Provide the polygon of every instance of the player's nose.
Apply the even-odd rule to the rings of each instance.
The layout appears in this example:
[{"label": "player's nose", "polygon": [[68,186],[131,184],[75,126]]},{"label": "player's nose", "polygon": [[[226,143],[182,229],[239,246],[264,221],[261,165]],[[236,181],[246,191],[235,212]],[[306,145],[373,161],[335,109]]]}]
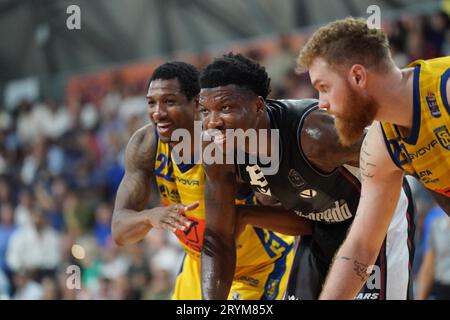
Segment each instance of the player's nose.
[{"label": "player's nose", "polygon": [[319,108],[328,112],[329,112],[330,105],[329,105],[328,101],[324,100],[319,100]]},{"label": "player's nose", "polygon": [[209,114],[208,119],[206,122],[206,129],[219,129],[223,128],[223,120],[218,113],[213,111]]}]

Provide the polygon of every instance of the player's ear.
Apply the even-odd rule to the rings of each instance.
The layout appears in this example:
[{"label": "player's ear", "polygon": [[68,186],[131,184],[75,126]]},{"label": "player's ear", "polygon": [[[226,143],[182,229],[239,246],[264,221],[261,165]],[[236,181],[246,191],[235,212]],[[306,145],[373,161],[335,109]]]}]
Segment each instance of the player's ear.
[{"label": "player's ear", "polygon": [[355,87],[362,89],[366,89],[367,79],[367,71],[365,67],[359,64],[356,64],[351,66],[348,76],[350,84]]},{"label": "player's ear", "polygon": [[265,102],[263,98],[260,96],[259,95],[256,99],[256,104],[255,102],[256,108],[257,113],[263,113],[264,111]]},{"label": "player's ear", "polygon": [[194,104],[195,111],[198,112],[199,112],[199,94],[198,94],[193,97],[191,102]]}]

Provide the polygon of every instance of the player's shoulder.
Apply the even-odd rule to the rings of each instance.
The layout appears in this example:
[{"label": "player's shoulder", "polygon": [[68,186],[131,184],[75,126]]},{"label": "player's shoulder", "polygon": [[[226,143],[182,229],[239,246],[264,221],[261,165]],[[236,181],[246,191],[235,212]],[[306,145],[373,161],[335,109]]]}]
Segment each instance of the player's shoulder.
[{"label": "player's shoulder", "polygon": [[267,99],[266,101],[266,105],[273,106],[281,106],[286,108],[291,111],[300,112],[305,111],[318,106],[318,100],[316,99]]},{"label": "player's shoulder", "polygon": [[382,132],[381,123],[375,120],[370,127],[364,140],[361,149],[361,161],[369,161],[377,166],[376,168],[380,171],[390,172],[395,171],[400,171],[401,169],[395,165],[391,157]]},{"label": "player's shoulder", "polygon": [[125,162],[128,163],[140,164],[146,167],[151,166],[156,152],[157,138],[154,125],[151,123],[140,128],[134,132],[129,141],[126,148],[125,155]]},{"label": "player's shoulder", "polygon": [[157,137],[156,138],[155,128],[153,124],[149,123],[138,129],[133,133],[129,141],[129,144],[135,145],[139,145],[143,143],[147,143],[151,142],[156,141]]},{"label": "player's shoulder", "polygon": [[301,130],[299,131],[301,146],[305,153],[309,153],[311,152],[322,157],[329,153],[336,154],[343,148],[339,141],[339,139],[335,125],[334,118],[324,110],[317,108],[308,113],[303,121]]}]

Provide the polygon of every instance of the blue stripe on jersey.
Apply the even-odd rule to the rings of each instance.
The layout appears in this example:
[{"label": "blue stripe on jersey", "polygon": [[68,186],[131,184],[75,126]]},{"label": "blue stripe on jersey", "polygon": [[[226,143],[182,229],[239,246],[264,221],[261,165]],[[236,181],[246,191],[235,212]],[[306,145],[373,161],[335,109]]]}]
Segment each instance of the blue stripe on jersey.
[{"label": "blue stripe on jersey", "polygon": [[[400,157],[400,148],[398,144],[394,139],[390,141],[387,138],[386,134],[382,125],[380,121],[380,123],[381,131],[383,135],[384,141],[389,154],[393,162],[399,169],[403,170],[402,165],[399,158],[396,156]],[[391,146],[394,148],[394,152],[392,151]]]},{"label": "blue stripe on jersey", "polygon": [[440,89],[441,93],[441,97],[444,105],[446,109],[448,114],[450,114],[450,103],[449,99],[450,97],[447,97],[447,93],[446,88],[447,82],[450,76],[450,68],[446,70],[446,72],[442,75],[441,80]]},{"label": "blue stripe on jersey", "polygon": [[420,74],[421,66],[417,65],[414,70],[413,81],[413,122],[411,130],[409,136],[405,138],[403,138],[396,124],[394,127],[398,135],[398,136],[402,137],[403,141],[404,141],[411,145],[415,145],[417,143],[420,126],[421,118],[421,106],[420,83]]},{"label": "blue stripe on jersey", "polygon": [[186,164],[180,163],[182,164],[177,164],[177,165],[179,169],[182,173],[185,173],[194,167],[195,165],[194,163],[190,164]]},{"label": "blue stripe on jersey", "polygon": [[244,193],[238,191],[236,194],[236,199],[239,200],[245,200],[245,204],[248,205],[255,205],[254,198],[254,192],[252,191],[246,194],[242,194]]},{"label": "blue stripe on jersey", "polygon": [[290,248],[283,252],[283,254],[280,258],[275,261],[273,270],[268,277],[265,286],[264,292],[260,300],[275,300],[279,293],[280,285],[282,278],[286,272],[286,262],[288,253],[293,249],[291,245]]},{"label": "blue stripe on jersey", "polygon": [[182,260],[180,268],[178,272],[177,276],[181,274],[183,270],[184,266],[184,264],[186,257],[187,253],[185,251],[185,253]]},{"label": "blue stripe on jersey", "polygon": [[[272,241],[275,241],[279,243],[281,248],[282,247],[286,249],[283,252],[283,256],[287,252],[292,249],[292,244],[288,245],[286,242],[271,231],[266,231],[260,228],[256,227],[253,227],[254,230],[261,242],[261,243],[268,254],[271,258],[276,257],[277,253],[273,251],[271,247]],[[266,236],[266,232],[269,234],[269,238],[267,242],[265,240]]]}]

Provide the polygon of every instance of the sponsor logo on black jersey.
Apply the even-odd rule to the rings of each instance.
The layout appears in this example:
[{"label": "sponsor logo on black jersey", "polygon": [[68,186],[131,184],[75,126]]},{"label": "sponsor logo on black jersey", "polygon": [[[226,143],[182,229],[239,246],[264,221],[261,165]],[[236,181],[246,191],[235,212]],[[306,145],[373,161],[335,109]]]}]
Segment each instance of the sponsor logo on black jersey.
[{"label": "sponsor logo on black jersey", "polygon": [[248,172],[250,179],[250,183],[252,186],[256,186],[257,190],[261,193],[268,196],[271,196],[271,193],[268,182],[265,177],[260,167],[256,164],[252,165],[247,165],[246,167],[246,171]]},{"label": "sponsor logo on black jersey", "polygon": [[290,169],[289,173],[288,174],[288,179],[292,186],[296,188],[300,187],[304,185],[305,185],[305,181],[302,178],[300,174],[300,173],[293,169]]},{"label": "sponsor logo on black jersey", "polygon": [[313,189],[306,189],[304,190],[303,190],[299,193],[300,197],[304,198],[305,199],[310,199],[316,196],[317,195],[317,191]]},{"label": "sponsor logo on black jersey", "polygon": [[359,293],[356,297],[355,299],[358,300],[378,300],[379,298],[379,293]]},{"label": "sponsor logo on black jersey", "polygon": [[304,213],[300,211],[294,210],[298,215],[310,220],[322,222],[333,223],[344,221],[352,217],[352,214],[350,210],[346,201],[341,199],[340,201],[336,201],[327,209],[323,211],[319,212]]}]

